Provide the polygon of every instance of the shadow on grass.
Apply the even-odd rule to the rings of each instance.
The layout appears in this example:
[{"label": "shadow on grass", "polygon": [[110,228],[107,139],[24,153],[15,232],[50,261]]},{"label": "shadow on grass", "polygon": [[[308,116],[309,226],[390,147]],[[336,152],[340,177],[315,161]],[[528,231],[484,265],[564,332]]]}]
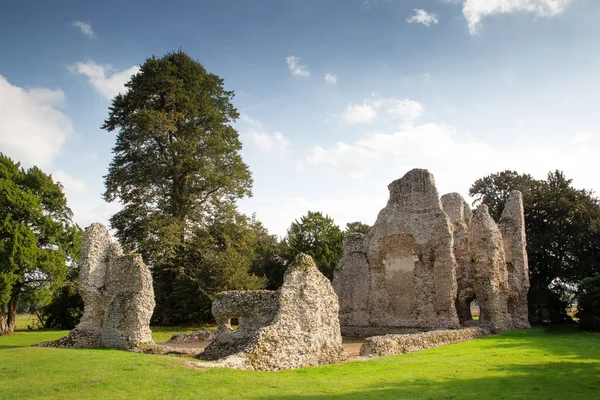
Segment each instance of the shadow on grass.
[{"label": "shadow on grass", "polygon": [[280,396],[267,395],[261,398],[288,400],[297,399],[311,400],[332,399],[518,399],[600,399],[600,382],[598,378],[600,371],[600,361],[593,364],[574,362],[561,362],[559,363],[543,363],[531,365],[514,366],[498,371],[498,376],[490,377],[463,379],[459,378],[443,380],[417,379],[392,379],[386,377],[381,384],[373,384],[354,391],[337,394],[333,393]]}]

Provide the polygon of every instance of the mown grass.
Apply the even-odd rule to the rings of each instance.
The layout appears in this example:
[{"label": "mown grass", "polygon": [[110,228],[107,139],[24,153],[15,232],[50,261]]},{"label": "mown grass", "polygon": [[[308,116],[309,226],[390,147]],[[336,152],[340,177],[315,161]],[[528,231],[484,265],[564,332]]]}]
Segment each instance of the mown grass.
[{"label": "mown grass", "polygon": [[[188,358],[139,354],[109,350],[35,348],[29,346],[41,341],[56,339],[67,332],[42,330],[17,332],[14,336],[0,337],[0,398],[113,399],[147,398],[151,399],[244,398],[267,399],[535,399],[600,399],[600,334],[579,333],[572,329],[538,329],[510,332],[497,336],[405,355],[321,367],[271,373],[222,369],[192,370],[183,365]],[[154,335],[157,341],[181,329],[162,329]]]}]

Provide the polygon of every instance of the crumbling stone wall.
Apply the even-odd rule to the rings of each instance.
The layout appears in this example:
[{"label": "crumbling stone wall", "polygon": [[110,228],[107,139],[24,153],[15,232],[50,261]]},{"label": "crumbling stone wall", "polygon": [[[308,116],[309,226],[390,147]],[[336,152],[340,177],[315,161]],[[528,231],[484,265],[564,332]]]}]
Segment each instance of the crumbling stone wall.
[{"label": "crumbling stone wall", "polygon": [[[214,300],[212,310],[219,326],[213,341],[199,357],[210,360],[219,360],[222,365],[244,369],[269,370],[281,370],[339,362],[347,358],[342,346],[338,315],[339,308],[337,297],[327,278],[320,273],[310,256],[300,254],[288,268],[285,274],[283,286],[278,291],[234,291],[221,293]],[[230,324],[230,318],[239,318],[238,330],[232,331]]]},{"label": "crumbling stone wall", "polygon": [[530,288],[528,262],[526,248],[526,241],[523,196],[520,191],[512,191],[504,209],[498,224],[503,240],[503,245],[508,276],[508,281],[510,293],[508,299],[508,312],[511,318],[513,329],[525,329],[530,328],[528,317],[528,308],[527,295]]},{"label": "crumbling stone wall", "polygon": [[352,248],[346,249],[342,258],[334,273],[334,286],[340,299],[342,328],[345,332],[360,333],[361,329],[371,334],[376,327],[382,332],[400,328],[455,328],[459,326],[455,305],[457,285],[455,277],[456,263],[452,249],[452,234],[448,219],[442,209],[433,176],[426,170],[414,169],[388,186],[390,197],[386,206],[379,214],[376,222],[361,243],[358,237],[347,239],[346,244]]},{"label": "crumbling stone wall", "polygon": [[481,204],[477,209],[471,224],[470,237],[470,245],[471,265],[470,276],[480,309],[479,325],[492,330],[503,330],[512,328],[512,324],[508,309],[509,284],[504,251],[503,239],[497,225],[490,215],[487,205]]},{"label": "crumbling stone wall", "polygon": [[457,313],[461,326],[466,326],[474,323],[471,311],[471,303],[476,298],[472,283],[469,278],[469,267],[470,263],[469,246],[469,240],[468,236],[472,217],[472,213],[469,206],[461,195],[457,193],[450,193],[441,197],[442,208],[448,217],[453,230],[453,250],[457,265],[456,268],[457,292],[456,300],[455,304]]},{"label": "crumbling stone wall", "polygon": [[124,255],[119,243],[111,243],[110,235],[106,227],[99,223],[95,223],[85,229],[82,247],[81,269],[78,280],[78,289],[84,301],[84,311],[79,324],[65,337],[56,341],[41,344],[46,346],[92,348],[107,348],[132,349],[142,344],[153,343],[149,324],[155,305],[151,274],[148,268],[143,262],[140,255]]},{"label": "crumbling stone wall", "polygon": [[478,328],[464,328],[453,330],[438,330],[413,334],[392,334],[367,338],[361,347],[360,352],[360,356],[386,356],[414,352],[450,344],[458,343],[491,335],[489,331]]},{"label": "crumbling stone wall", "polygon": [[479,325],[494,330],[528,328],[527,313],[527,294],[529,285],[522,195],[518,192],[512,192],[498,225],[489,215],[487,207],[480,206],[474,216],[465,200],[458,193],[450,193],[439,199],[432,175],[427,170],[415,169],[389,185],[390,195],[388,203],[367,235],[354,234],[344,239],[344,253],[334,272],[333,285],[339,298],[341,330],[347,336],[365,336],[470,326],[476,324],[471,315],[471,302],[476,298],[481,312]]}]

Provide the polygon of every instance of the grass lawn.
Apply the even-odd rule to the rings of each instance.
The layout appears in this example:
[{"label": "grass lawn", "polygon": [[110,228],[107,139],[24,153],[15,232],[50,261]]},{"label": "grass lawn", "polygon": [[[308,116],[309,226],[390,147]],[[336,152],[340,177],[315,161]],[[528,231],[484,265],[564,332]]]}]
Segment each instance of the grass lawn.
[{"label": "grass lawn", "polygon": [[[274,399],[549,399],[600,399],[600,334],[580,333],[571,328],[539,328],[531,330],[505,333],[501,335],[409,354],[321,367],[271,373],[220,369],[192,370],[183,365],[188,358],[139,354],[112,350],[33,348],[28,346],[46,340],[54,340],[67,332],[42,330],[20,331],[9,337],[0,337],[0,398],[115,399],[236,399],[241,398]],[[163,341],[177,330],[161,328],[155,334],[155,341]]]}]

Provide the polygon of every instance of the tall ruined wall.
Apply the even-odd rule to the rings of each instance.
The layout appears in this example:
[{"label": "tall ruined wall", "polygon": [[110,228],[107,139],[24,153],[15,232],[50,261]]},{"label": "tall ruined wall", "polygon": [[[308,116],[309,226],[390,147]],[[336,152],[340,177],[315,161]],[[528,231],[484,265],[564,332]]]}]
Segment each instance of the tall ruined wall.
[{"label": "tall ruined wall", "polygon": [[487,329],[496,330],[510,329],[512,324],[508,309],[509,284],[502,236],[486,205],[480,204],[477,209],[471,224],[469,239],[471,261],[470,276],[480,309],[479,325]]},{"label": "tall ruined wall", "polygon": [[106,227],[99,223],[95,223],[85,229],[82,246],[81,268],[78,280],[78,290],[84,300],[84,312],[79,324],[65,337],[56,341],[42,344],[46,346],[91,348],[108,348],[131,349],[141,344],[153,343],[149,325],[155,304],[152,279],[149,269],[143,262],[140,255],[124,255],[119,244],[111,242],[110,235]]},{"label": "tall ruined wall", "polygon": [[466,201],[457,193],[450,193],[439,199],[432,175],[427,170],[415,169],[389,185],[390,197],[386,207],[380,211],[376,222],[367,235],[353,234],[344,239],[344,254],[334,273],[333,286],[339,298],[341,327],[344,335],[363,336],[393,333],[405,333],[411,330],[450,328],[475,325],[470,308],[473,299],[477,300],[481,312],[479,326],[495,330],[527,328],[527,294],[529,287],[523,206],[521,192],[512,192],[498,225],[490,216],[486,205],[480,206],[474,215]]},{"label": "tall ruined wall", "polygon": [[[455,276],[456,263],[452,252],[452,235],[448,219],[442,209],[433,177],[427,170],[414,169],[388,186],[390,197],[386,207],[380,211],[376,222],[362,242],[357,237],[346,241],[348,246],[334,275],[334,286],[340,299],[342,328],[345,334],[352,332],[360,333],[360,326],[363,332],[374,333],[394,331],[394,328],[454,328],[459,326],[455,305],[457,286]],[[360,285],[358,296],[347,293],[348,288],[356,292]],[[353,278],[358,276],[368,279],[363,283]],[[366,328],[381,328],[372,331]]]},{"label": "tall ruined wall", "polygon": [[508,312],[512,320],[513,329],[524,329],[529,328],[527,295],[529,290],[529,272],[526,245],[525,225],[523,199],[521,192],[517,191],[512,191],[498,223],[499,228],[503,238],[503,245],[508,276],[508,281],[510,293],[508,299]]},{"label": "tall ruined wall", "polygon": [[453,229],[453,250],[457,265],[456,269],[457,291],[456,302],[455,302],[457,313],[461,326],[464,326],[473,324],[473,318],[471,312],[471,302],[476,298],[472,283],[469,278],[469,267],[470,263],[469,246],[469,240],[468,236],[472,217],[472,213],[469,206],[461,195],[457,193],[450,193],[441,197],[442,208],[448,217]]}]

